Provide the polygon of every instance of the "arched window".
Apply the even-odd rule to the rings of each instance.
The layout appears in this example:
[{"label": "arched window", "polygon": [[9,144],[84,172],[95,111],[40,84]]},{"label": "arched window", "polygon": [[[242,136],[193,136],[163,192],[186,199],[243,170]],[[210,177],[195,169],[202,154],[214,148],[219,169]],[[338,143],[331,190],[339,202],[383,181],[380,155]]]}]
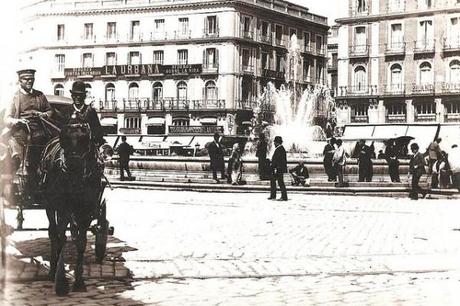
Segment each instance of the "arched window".
[{"label": "arched window", "polygon": [[160,101],[163,97],[163,86],[161,82],[157,82],[153,84],[152,89],[152,98],[154,102]]},{"label": "arched window", "polygon": [[430,63],[429,62],[425,62],[421,64],[419,68],[419,82],[421,85],[432,84],[432,67]]},{"label": "arched window", "polygon": [[460,83],[460,61],[458,60],[453,60],[449,65],[449,74],[450,72],[449,78],[451,83],[455,83],[456,84]]},{"label": "arched window", "polygon": [[181,101],[187,100],[187,84],[183,81],[182,81],[177,84],[177,98],[180,102]]},{"label": "arched window", "polygon": [[218,97],[217,93],[217,89],[216,85],[214,81],[208,81],[205,85],[204,97],[206,101],[216,101]]},{"label": "arched window", "polygon": [[391,89],[393,90],[397,90],[402,89],[403,78],[402,77],[402,68],[400,64],[393,64],[390,68],[390,79]]},{"label": "arched window", "polygon": [[359,66],[354,69],[354,90],[357,91],[365,91],[367,88],[367,77],[366,70],[363,66]]},{"label": "arched window", "polygon": [[108,83],[105,87],[105,100],[110,102],[115,100],[115,87],[113,83]]},{"label": "arched window", "polygon": [[54,91],[54,95],[60,96],[64,96],[64,88],[62,84],[57,84],[56,86],[55,84]]},{"label": "arched window", "polygon": [[128,98],[130,100],[135,99],[139,97],[139,86],[138,84],[133,82],[129,85]]}]

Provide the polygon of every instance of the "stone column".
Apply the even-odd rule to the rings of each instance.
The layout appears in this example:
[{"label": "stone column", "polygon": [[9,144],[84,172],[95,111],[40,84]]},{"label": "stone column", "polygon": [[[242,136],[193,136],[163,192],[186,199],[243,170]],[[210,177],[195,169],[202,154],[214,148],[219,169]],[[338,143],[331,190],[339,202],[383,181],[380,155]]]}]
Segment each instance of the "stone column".
[{"label": "stone column", "polygon": [[165,134],[168,135],[169,133],[169,126],[172,125],[172,115],[168,113],[168,114],[165,115]]},{"label": "stone column", "polygon": [[344,101],[339,101],[337,105],[337,125],[339,126],[343,126],[350,123],[351,121],[351,110],[346,100],[342,100]]},{"label": "stone column", "polygon": [[409,123],[413,123],[415,120],[415,110],[414,108],[412,99],[407,99],[406,101],[405,99],[406,107],[406,122]]},{"label": "stone column", "polygon": [[368,111],[368,119],[369,123],[377,123],[379,122],[378,105],[375,100],[371,99],[369,104]]},{"label": "stone column", "polygon": [[436,121],[439,123],[444,123],[445,119],[445,111],[444,106],[442,102],[442,98],[435,98],[436,110]]},{"label": "stone column", "polygon": [[120,133],[120,128],[124,128],[124,117],[125,117],[123,113],[119,114],[117,114],[117,124],[118,122],[117,129],[117,133]]},{"label": "stone column", "polygon": [[141,114],[141,133],[142,135],[146,135],[148,134],[147,129],[147,125],[148,119],[147,114]]},{"label": "stone column", "polygon": [[378,111],[378,123],[385,123],[386,121],[386,109],[384,104],[384,100],[379,100],[378,103],[378,107],[377,105]]}]

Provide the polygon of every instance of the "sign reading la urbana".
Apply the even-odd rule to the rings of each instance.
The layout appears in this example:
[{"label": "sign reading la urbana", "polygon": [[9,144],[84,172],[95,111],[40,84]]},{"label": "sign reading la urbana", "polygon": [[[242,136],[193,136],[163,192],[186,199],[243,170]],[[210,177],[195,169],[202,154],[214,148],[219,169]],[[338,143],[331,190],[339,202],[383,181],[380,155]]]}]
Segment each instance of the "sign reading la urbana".
[{"label": "sign reading la urbana", "polygon": [[88,76],[92,77],[105,76],[114,76],[118,77],[129,76],[140,76],[163,75],[179,75],[200,74],[202,71],[202,64],[173,65],[147,64],[138,64],[136,65],[108,65],[101,67],[91,67],[67,68],[63,71],[66,77],[83,77]]}]

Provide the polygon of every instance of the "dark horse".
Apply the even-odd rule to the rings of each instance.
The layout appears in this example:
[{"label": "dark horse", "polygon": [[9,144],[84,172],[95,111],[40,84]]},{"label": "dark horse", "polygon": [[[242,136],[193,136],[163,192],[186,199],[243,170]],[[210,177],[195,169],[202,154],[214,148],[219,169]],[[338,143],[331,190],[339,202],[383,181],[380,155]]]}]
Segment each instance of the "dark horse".
[{"label": "dark horse", "polygon": [[73,285],[73,291],[86,291],[83,275],[83,262],[87,239],[87,232],[93,219],[98,217],[98,208],[101,202],[105,183],[103,179],[103,160],[91,138],[91,130],[87,123],[67,124],[61,131],[59,136],[50,140],[43,151],[40,168],[41,174],[40,191],[49,222],[48,234],[51,242],[51,252],[49,276],[55,283],[56,294],[65,296],[69,291],[69,283],[65,276],[64,259],[64,248],[66,241],[66,231],[69,224],[77,252],[77,260],[75,270],[75,281]]}]

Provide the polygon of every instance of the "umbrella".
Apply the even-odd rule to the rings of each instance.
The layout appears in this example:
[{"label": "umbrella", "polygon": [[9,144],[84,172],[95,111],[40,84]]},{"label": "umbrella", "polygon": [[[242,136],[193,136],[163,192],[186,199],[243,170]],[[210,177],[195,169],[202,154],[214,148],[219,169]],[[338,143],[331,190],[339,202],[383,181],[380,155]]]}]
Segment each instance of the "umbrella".
[{"label": "umbrella", "polygon": [[414,137],[410,136],[399,136],[401,137],[394,138],[394,139],[396,143],[396,144],[403,145],[407,145],[411,140],[415,139]]}]

